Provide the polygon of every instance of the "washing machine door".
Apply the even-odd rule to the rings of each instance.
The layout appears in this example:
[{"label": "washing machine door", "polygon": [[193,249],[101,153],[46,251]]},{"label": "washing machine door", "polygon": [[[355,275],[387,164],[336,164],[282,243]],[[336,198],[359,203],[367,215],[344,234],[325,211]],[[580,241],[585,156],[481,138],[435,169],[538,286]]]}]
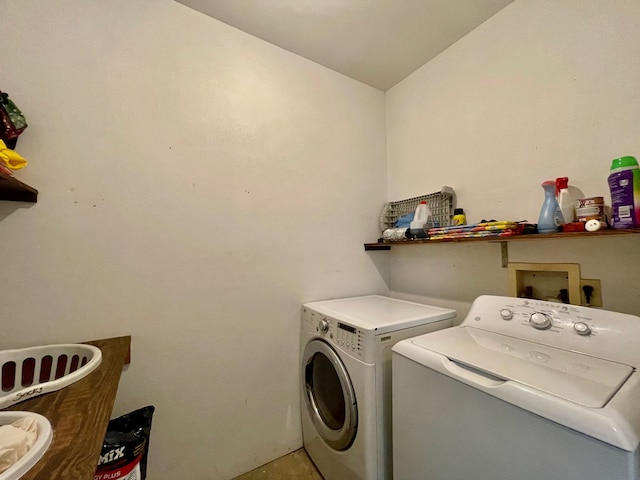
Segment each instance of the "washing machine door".
[{"label": "washing machine door", "polygon": [[303,356],[302,371],[306,407],[318,433],[328,445],[336,450],[345,450],[350,447],[356,436],[358,420],[358,414],[355,394],[347,370],[338,355],[328,343],[317,338],[306,345]]}]

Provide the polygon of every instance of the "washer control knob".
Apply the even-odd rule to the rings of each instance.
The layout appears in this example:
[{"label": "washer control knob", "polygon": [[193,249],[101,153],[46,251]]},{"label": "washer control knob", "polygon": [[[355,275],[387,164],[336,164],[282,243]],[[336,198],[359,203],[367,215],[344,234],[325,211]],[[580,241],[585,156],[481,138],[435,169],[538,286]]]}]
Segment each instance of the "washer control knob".
[{"label": "washer control knob", "polygon": [[529,321],[530,325],[535,328],[540,330],[544,330],[549,329],[552,325],[552,319],[546,314],[538,312],[531,314]]},{"label": "washer control knob", "polygon": [[319,323],[318,326],[318,330],[322,333],[324,334],[328,332],[330,324],[329,323],[326,319],[323,318]]},{"label": "washer control knob", "polygon": [[579,335],[586,336],[590,335],[592,332],[591,328],[584,322],[576,322],[573,327],[574,329]]},{"label": "washer control knob", "polygon": [[504,308],[500,310],[500,315],[503,320],[510,320],[512,319],[514,314],[512,310],[505,308]]}]

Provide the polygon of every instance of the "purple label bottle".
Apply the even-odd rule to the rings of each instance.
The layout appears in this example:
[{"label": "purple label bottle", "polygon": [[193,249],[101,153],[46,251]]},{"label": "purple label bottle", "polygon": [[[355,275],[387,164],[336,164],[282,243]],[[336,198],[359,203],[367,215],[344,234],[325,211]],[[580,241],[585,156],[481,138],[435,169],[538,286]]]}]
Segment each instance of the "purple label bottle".
[{"label": "purple label bottle", "polygon": [[612,208],[611,215],[613,229],[639,228],[640,224],[640,170],[637,160],[631,156],[625,156],[612,161],[610,173],[608,180],[611,196],[611,204]]}]

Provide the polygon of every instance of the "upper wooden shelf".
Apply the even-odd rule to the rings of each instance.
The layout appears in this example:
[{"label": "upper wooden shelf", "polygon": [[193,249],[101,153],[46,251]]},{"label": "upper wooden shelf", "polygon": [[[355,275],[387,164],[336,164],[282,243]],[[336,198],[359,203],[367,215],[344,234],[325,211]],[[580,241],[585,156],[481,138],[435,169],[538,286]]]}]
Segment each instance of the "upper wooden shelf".
[{"label": "upper wooden shelf", "polygon": [[36,412],[44,416],[50,421],[53,431],[52,443],[41,459],[20,480],[93,480],[113,406],[123,365],[129,363],[131,336],[120,337],[86,342],[101,349],[102,361],[98,368],[82,379],[60,390],[39,396],[11,406],[7,410]]},{"label": "upper wooden shelf", "polygon": [[618,230],[602,230],[595,232],[574,232],[547,234],[540,234],[518,235],[507,237],[488,237],[466,238],[444,239],[431,240],[427,239],[399,241],[395,242],[365,243],[364,247],[366,251],[375,250],[390,250],[392,246],[418,245],[448,243],[460,243],[477,242],[494,243],[513,242],[530,240],[582,238],[588,238],[608,236],[635,235],[640,234],[640,229],[622,229]]},{"label": "upper wooden shelf", "polygon": [[32,187],[20,181],[13,177],[0,173],[0,200],[16,201],[23,202],[29,202],[33,203],[37,202],[38,191]]}]

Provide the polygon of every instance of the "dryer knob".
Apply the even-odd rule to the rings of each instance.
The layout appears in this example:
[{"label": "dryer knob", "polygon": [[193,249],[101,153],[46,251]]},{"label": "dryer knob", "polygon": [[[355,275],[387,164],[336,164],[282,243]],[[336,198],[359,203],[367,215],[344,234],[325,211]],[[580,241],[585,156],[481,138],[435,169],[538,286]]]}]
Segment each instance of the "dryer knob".
[{"label": "dryer knob", "polygon": [[552,325],[552,321],[550,317],[546,314],[537,312],[530,315],[529,321],[530,325],[535,328],[540,330],[544,330],[549,329]]},{"label": "dryer knob", "polygon": [[329,323],[326,319],[322,319],[319,323],[318,326],[318,330],[322,333],[324,334],[328,332],[329,328]]}]

